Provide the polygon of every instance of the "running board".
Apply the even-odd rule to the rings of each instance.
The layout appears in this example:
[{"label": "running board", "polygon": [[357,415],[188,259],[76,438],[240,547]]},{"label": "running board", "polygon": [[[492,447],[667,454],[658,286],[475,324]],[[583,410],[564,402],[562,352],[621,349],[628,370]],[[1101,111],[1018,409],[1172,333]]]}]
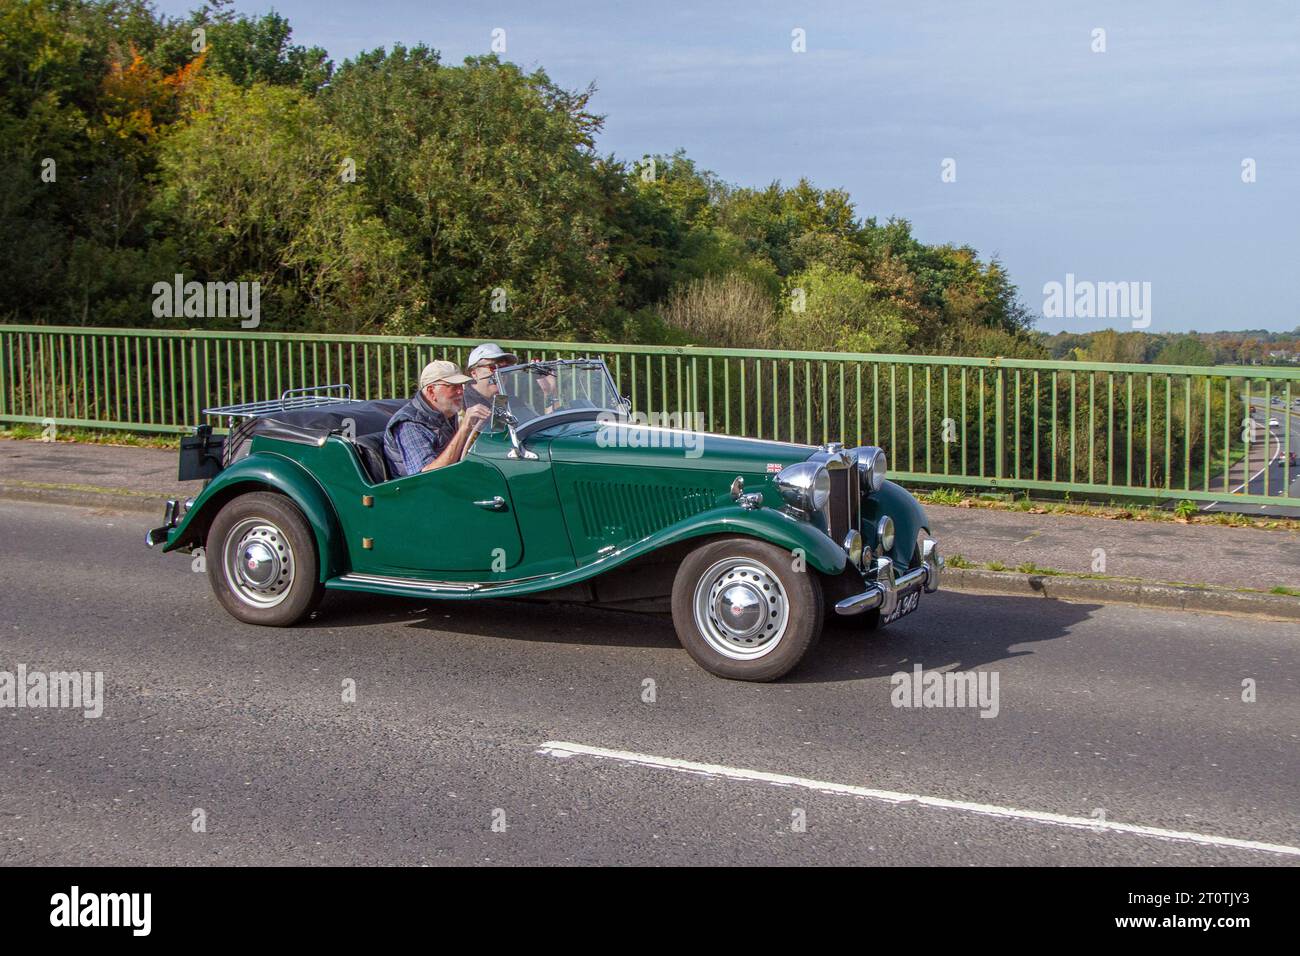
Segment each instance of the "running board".
[{"label": "running board", "polygon": [[348,573],[326,581],[326,587],[330,589],[392,594],[416,597],[459,597],[489,593],[512,588],[537,579],[529,578],[489,583],[436,581],[359,573]]}]

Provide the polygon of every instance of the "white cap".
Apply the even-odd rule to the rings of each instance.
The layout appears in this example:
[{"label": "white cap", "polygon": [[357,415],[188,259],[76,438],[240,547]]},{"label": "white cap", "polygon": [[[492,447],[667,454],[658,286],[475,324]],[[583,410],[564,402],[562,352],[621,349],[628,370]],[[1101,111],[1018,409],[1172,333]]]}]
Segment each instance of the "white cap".
[{"label": "white cap", "polygon": [[486,342],[474,348],[469,355],[466,364],[466,369],[471,370],[484,361],[500,362],[504,360],[513,365],[519,363],[519,358],[516,354],[503,351],[496,343]]}]

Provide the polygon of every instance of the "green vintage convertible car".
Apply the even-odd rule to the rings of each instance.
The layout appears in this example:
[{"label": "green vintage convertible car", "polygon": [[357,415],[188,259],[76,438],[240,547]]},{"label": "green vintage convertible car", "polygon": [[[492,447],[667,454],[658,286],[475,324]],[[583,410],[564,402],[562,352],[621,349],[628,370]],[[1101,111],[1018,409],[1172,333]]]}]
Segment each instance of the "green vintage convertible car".
[{"label": "green vintage convertible car", "polygon": [[[203,424],[182,444],[180,478],[208,480],[198,497],[168,504],[163,526],[149,532],[146,543],[166,551],[204,549],[210,582],[225,610],[243,622],[285,627],[305,618],[329,589],[447,600],[537,597],[634,610],[670,607],[680,643],[703,668],[724,678],[760,681],[776,679],[794,668],[818,639],[827,614],[851,617],[874,628],[918,609],[921,593],[937,590],[943,562],[921,505],[886,477],[886,455],[875,447],[811,446],[650,426],[620,397],[603,360],[527,362],[497,371],[491,418],[460,462],[434,471],[391,478],[382,451],[384,424],[404,400],[353,401],[344,386],[286,393],[278,400],[204,410],[238,423],[224,439]],[[561,400],[558,409],[538,415],[541,376],[553,376]]]}]

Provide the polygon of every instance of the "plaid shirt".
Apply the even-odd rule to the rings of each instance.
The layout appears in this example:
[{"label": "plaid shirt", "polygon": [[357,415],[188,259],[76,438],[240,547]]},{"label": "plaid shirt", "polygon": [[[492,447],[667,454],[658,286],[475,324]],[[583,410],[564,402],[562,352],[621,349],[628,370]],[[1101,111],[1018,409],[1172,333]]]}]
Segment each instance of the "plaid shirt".
[{"label": "plaid shirt", "polygon": [[418,393],[407,405],[402,407],[391,419],[385,434],[384,449],[391,473],[396,477],[416,474],[441,454],[455,435],[458,423],[454,417],[449,418],[431,407]]}]

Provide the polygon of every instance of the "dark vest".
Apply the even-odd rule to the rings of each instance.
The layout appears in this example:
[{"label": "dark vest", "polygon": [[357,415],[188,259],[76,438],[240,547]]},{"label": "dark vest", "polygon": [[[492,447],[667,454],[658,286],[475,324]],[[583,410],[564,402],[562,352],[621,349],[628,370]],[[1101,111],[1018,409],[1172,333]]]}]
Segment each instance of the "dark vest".
[{"label": "dark vest", "polygon": [[404,423],[413,422],[426,430],[437,454],[442,452],[455,435],[457,428],[456,420],[448,417],[430,406],[421,393],[417,393],[409,402],[398,410],[389,421],[385,430],[384,449],[393,476],[406,475],[404,460],[396,436],[396,429]]}]

